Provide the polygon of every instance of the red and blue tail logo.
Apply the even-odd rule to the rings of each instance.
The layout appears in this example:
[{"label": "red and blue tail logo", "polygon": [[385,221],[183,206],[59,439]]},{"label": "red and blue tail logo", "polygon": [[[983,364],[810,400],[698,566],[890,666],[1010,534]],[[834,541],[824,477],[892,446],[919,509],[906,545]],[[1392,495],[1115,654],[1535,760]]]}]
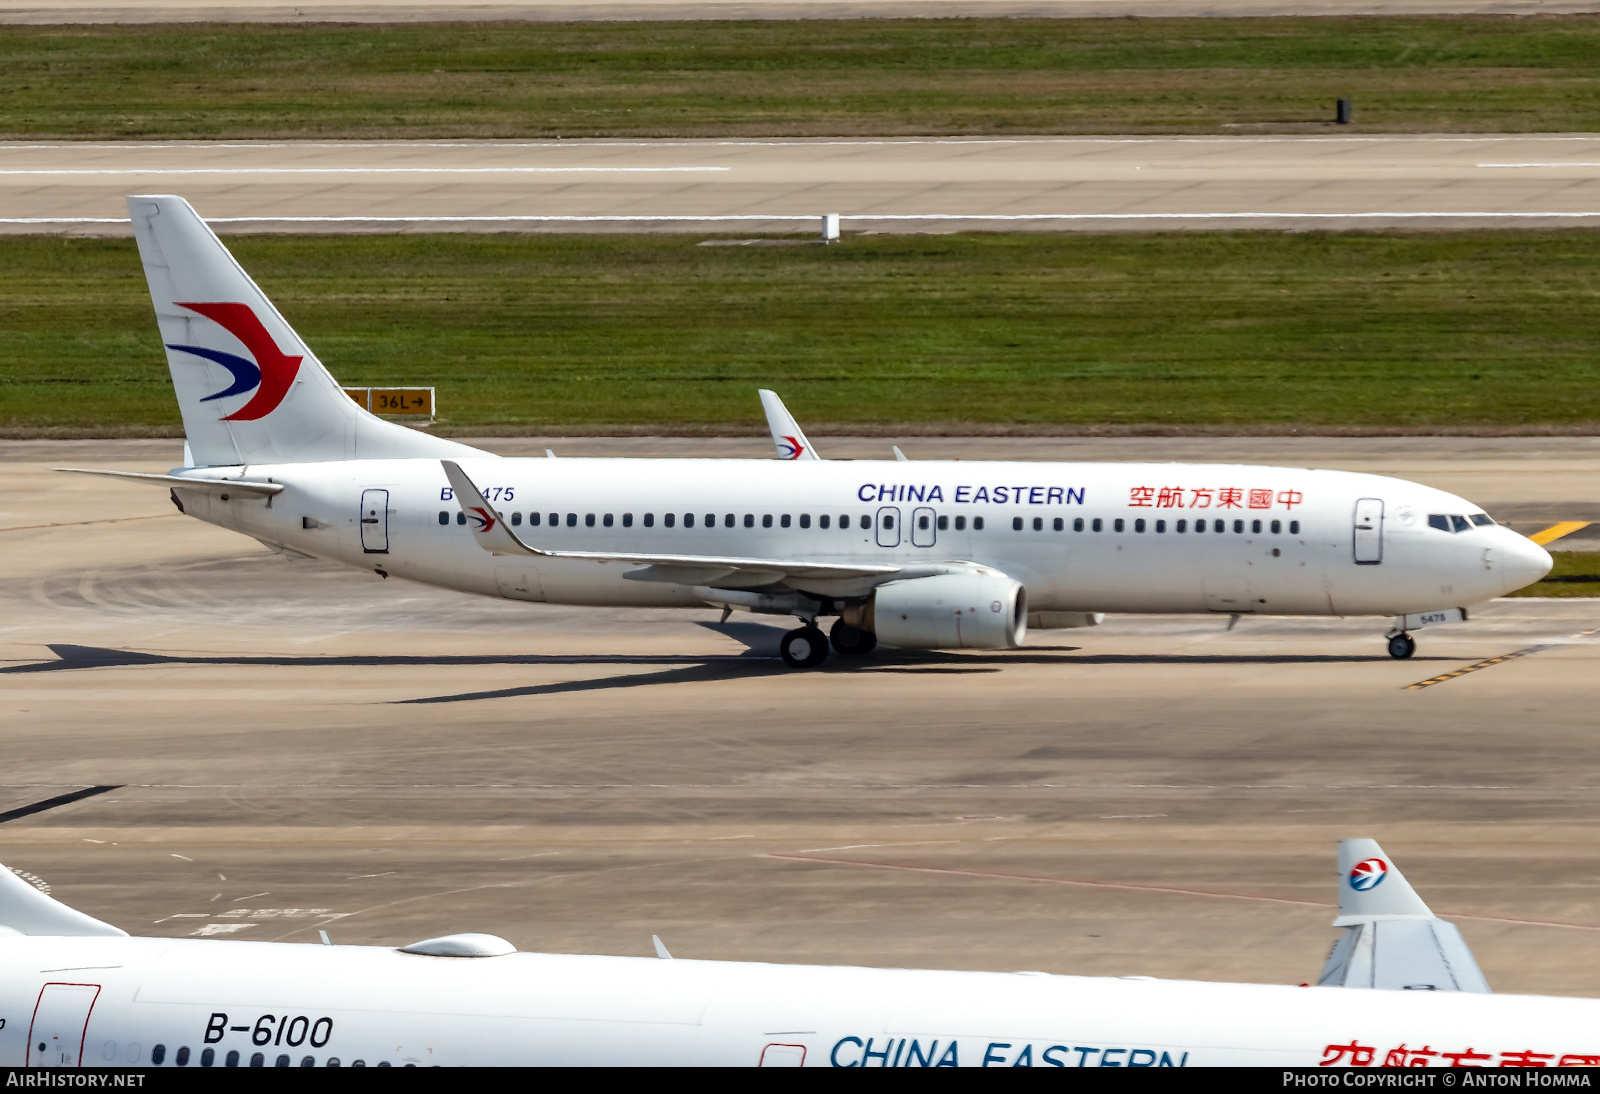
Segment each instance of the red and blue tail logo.
[{"label": "red and blue tail logo", "polygon": [[785,452],[784,458],[790,460],[799,460],[805,451],[805,446],[794,436],[785,436],[780,438],[778,442],[780,449]]},{"label": "red and blue tail logo", "polygon": [[1349,876],[1350,887],[1358,892],[1366,892],[1376,888],[1386,878],[1389,866],[1382,858],[1373,857],[1357,863],[1352,869]]},{"label": "red and blue tail logo", "polygon": [[195,355],[220,365],[229,371],[233,380],[227,387],[200,400],[204,402],[255,392],[240,409],[220,419],[224,421],[256,421],[271,413],[283,402],[296,377],[303,357],[283,354],[252,309],[247,304],[231,302],[178,302],[178,306],[186,308],[216,322],[241,342],[253,356],[255,360],[204,347],[168,344],[166,348]]}]

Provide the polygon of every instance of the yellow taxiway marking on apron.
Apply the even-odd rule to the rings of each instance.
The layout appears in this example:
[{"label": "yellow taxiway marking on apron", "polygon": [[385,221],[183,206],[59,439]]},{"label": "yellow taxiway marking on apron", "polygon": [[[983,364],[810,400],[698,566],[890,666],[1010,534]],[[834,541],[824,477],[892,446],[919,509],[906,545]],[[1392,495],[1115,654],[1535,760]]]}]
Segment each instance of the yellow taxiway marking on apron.
[{"label": "yellow taxiway marking on apron", "polygon": [[[1522,657],[1540,652],[1562,643],[1548,643],[1528,647],[1506,654],[1483,660],[1443,674],[1407,685],[1404,690],[1420,690],[1458,678],[1465,675]],[[1568,636],[1568,640],[1576,640],[1600,633],[1600,628],[1594,628]]]},{"label": "yellow taxiway marking on apron", "polygon": [[1542,546],[1587,527],[1594,522],[1586,521],[1563,521],[1550,526],[1528,537],[1533,542]]}]

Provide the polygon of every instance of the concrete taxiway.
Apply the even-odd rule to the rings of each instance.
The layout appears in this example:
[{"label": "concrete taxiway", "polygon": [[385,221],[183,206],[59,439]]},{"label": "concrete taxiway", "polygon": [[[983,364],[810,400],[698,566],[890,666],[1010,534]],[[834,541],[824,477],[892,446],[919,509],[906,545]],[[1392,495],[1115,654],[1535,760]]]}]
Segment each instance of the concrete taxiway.
[{"label": "concrete taxiway", "polygon": [[124,195],[155,192],[184,194],[221,231],[815,231],[821,214],[840,213],[847,231],[1282,229],[1561,227],[1600,225],[1600,137],[1589,135],[930,138],[908,139],[622,140],[338,142],[61,142],[0,144],[0,231],[128,234]]},{"label": "concrete taxiway", "polygon": [[[179,516],[161,491],[47,471],[58,464],[161,470],[177,460],[176,441],[0,444],[0,727],[6,758],[0,813],[0,860],[35,876],[65,900],[141,934],[286,940],[397,943],[453,930],[492,930],[529,949],[646,954],[654,932],[681,956],[1299,981],[1314,975],[1331,937],[1334,840],[1353,834],[1379,837],[1435,907],[1456,918],[1497,990],[1600,994],[1596,674],[1597,602],[1512,600],[1482,606],[1466,626],[1425,631],[1410,663],[1383,655],[1380,621],[1190,618],[1114,618],[1098,629],[1037,634],[1027,649],[1004,653],[897,653],[795,674],[774,657],[783,621],[700,613],[580,610],[477,599],[273,555],[252,542]],[[907,442],[911,454],[1257,459],[1388,469],[1553,520],[1593,504],[1600,467],[1598,439],[923,439]],[[491,441],[499,451],[768,454],[760,440]],[[882,454],[886,440],[816,439],[831,456]],[[1499,655],[1526,654],[1418,691],[1406,685]],[[99,793],[32,813],[13,811],[96,786]]]}]

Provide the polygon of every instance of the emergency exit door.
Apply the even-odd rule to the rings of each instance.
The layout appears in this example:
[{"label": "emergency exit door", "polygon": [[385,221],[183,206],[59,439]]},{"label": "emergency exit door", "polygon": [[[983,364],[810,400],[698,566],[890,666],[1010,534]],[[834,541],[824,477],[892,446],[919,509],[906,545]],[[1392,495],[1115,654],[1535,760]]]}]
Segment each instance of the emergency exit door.
[{"label": "emergency exit door", "polygon": [[363,491],[360,516],[361,540],[364,554],[387,553],[389,549],[387,522],[389,490],[381,489],[368,489]]},{"label": "emergency exit door", "polygon": [[41,1067],[80,1067],[89,1014],[101,989],[100,985],[53,983],[44,985],[37,1001],[30,1030],[26,1066]]},{"label": "emergency exit door", "polygon": [[935,545],[937,536],[936,517],[933,509],[928,507],[920,507],[913,510],[911,518],[911,536],[912,544],[917,547],[931,547]]},{"label": "emergency exit door", "polygon": [[877,511],[876,522],[876,542],[879,547],[898,547],[901,541],[900,518],[900,511],[898,507],[882,507]]},{"label": "emergency exit door", "polygon": [[1365,498],[1357,500],[1354,518],[1353,547],[1355,563],[1359,565],[1375,565],[1381,563],[1383,550],[1382,536],[1384,513],[1384,504],[1381,499]]}]

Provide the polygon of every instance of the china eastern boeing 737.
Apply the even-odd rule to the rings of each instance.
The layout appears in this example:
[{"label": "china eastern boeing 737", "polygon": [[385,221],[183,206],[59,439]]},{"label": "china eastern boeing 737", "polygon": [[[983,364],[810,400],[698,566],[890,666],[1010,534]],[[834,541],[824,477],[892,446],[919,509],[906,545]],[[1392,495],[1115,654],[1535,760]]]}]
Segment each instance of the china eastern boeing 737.
[{"label": "china eastern boeing 737", "polygon": [[1018,647],[1029,629],[1091,625],[1104,613],[1204,613],[1390,617],[1389,653],[1409,658],[1415,628],[1465,619],[1467,607],[1527,585],[1549,572],[1550,555],[1460,497],[1406,480],[1338,471],[1243,465],[821,460],[778,402],[764,395],[783,460],[507,459],[374,417],[353,402],[185,200],[169,195],[127,200],[186,432],[186,465],[165,475],[96,471],[165,486],[183,512],[290,553],[332,560],[391,576],[512,600],[587,605],[739,609],[800,619],[780,645],[789,666],[815,667],[830,651],[818,621],[832,616],[831,645],[840,655],[863,656],[877,644],[919,649]]},{"label": "china eastern boeing 737", "polygon": [[634,1065],[883,1067],[1193,1067],[1197,1066],[1492,1067],[1600,1067],[1600,1000],[1493,994],[1458,930],[1433,914],[1374,840],[1355,838],[1339,845],[1339,939],[1314,987],[1073,976],[677,960],[655,939],[657,958],[520,953],[502,938],[480,934],[446,935],[397,948],[134,937],[56,901],[0,866],[0,1066],[123,1067]]}]

